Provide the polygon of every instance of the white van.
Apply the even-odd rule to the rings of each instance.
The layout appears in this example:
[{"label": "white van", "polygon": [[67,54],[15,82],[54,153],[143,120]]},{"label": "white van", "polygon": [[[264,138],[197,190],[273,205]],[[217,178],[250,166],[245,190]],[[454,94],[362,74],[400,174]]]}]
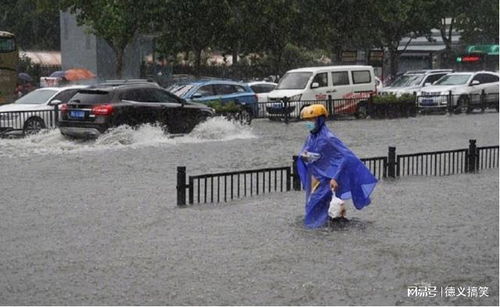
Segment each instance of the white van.
[{"label": "white van", "polygon": [[301,68],[288,71],[280,80],[276,89],[269,93],[268,98],[269,104],[265,107],[270,118],[274,115],[283,115],[284,111],[281,101],[286,97],[290,102],[286,112],[292,117],[298,117],[300,113],[300,109],[309,104],[316,103],[322,103],[327,104],[330,95],[334,107],[326,105],[328,109],[337,114],[353,114],[359,117],[366,117],[367,109],[367,100],[372,93],[376,93],[376,80],[372,66],[358,65],[347,65],[345,66],[330,66]]}]

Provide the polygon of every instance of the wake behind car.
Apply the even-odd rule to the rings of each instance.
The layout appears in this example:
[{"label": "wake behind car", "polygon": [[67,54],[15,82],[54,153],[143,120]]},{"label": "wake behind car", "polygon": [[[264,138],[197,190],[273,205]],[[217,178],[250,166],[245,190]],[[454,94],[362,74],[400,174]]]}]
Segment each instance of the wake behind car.
[{"label": "wake behind car", "polygon": [[6,135],[21,134],[33,134],[38,132],[42,129],[55,126],[55,105],[66,103],[75,95],[78,90],[87,87],[82,85],[75,85],[64,87],[49,87],[37,89],[16,100],[14,103],[0,106],[0,134]]},{"label": "wake behind car", "polygon": [[78,91],[69,103],[60,106],[61,118],[59,122],[59,127],[62,135],[79,138],[96,138],[110,128],[122,125],[138,126],[136,125],[159,123],[171,133],[189,133],[197,124],[214,115],[214,110],[204,105],[188,102],[176,96],[155,84],[137,82],[133,83],[104,84]]},{"label": "wake behind car", "polygon": [[[484,110],[485,107],[495,108],[498,112],[499,90],[499,75],[492,72],[480,71],[478,72],[458,72],[448,74],[437,81],[433,85],[422,88],[421,94],[418,98],[418,106],[423,111],[429,111],[446,110],[451,107],[455,113],[470,112],[475,108],[480,108]],[[452,105],[448,106],[449,101]]]},{"label": "wake behind car", "polygon": [[228,80],[212,79],[207,80],[200,80],[179,84],[175,84],[167,88],[170,91],[174,94],[188,101],[206,104],[215,102],[219,102],[223,105],[233,102],[237,105],[242,107],[240,118],[249,124],[253,117],[257,116],[258,112],[257,96],[248,85],[238,82]]}]

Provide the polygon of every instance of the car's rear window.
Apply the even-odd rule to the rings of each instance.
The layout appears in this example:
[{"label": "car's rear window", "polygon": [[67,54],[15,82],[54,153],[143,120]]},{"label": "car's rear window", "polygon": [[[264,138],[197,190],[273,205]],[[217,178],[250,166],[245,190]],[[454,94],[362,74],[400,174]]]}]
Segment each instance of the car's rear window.
[{"label": "car's rear window", "polygon": [[29,93],[15,101],[16,104],[43,104],[47,102],[49,98],[50,98],[57,92],[56,90],[44,89],[39,89]]},{"label": "car's rear window", "polygon": [[111,102],[112,95],[111,93],[107,91],[97,90],[80,90],[71,100],[70,102],[73,102],[78,101],[78,103],[85,104],[103,104]]},{"label": "car's rear window", "polygon": [[193,88],[194,85],[190,84],[186,85],[174,85],[167,88],[168,91],[179,97],[183,97],[189,90]]}]

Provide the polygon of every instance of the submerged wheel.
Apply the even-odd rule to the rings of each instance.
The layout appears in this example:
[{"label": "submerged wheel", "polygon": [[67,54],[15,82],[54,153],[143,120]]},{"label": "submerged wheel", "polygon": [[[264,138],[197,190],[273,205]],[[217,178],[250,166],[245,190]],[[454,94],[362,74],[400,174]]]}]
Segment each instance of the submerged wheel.
[{"label": "submerged wheel", "polygon": [[23,128],[23,133],[26,135],[30,135],[38,133],[41,130],[45,128],[45,124],[43,120],[40,118],[34,117],[36,118],[31,118],[26,121]]},{"label": "submerged wheel", "polygon": [[459,98],[457,105],[455,109],[455,114],[466,113],[470,113],[469,109],[469,101],[468,97],[464,96],[463,96]]},{"label": "submerged wheel", "polygon": [[357,112],[356,110],[355,117],[358,119],[364,119],[366,118],[368,114],[368,110],[366,104],[360,104],[359,106],[358,104]]},{"label": "submerged wheel", "polygon": [[240,121],[241,124],[246,124],[250,125],[253,118],[251,114],[248,110],[242,110],[242,111],[236,114],[236,120]]}]

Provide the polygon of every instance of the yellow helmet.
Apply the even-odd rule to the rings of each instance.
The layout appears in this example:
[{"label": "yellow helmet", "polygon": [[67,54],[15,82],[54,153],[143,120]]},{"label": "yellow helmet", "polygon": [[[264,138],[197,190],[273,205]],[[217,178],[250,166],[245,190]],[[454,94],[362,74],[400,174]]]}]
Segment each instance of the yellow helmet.
[{"label": "yellow helmet", "polygon": [[324,105],[320,104],[314,104],[303,108],[301,112],[300,117],[302,119],[309,119],[318,117],[324,115],[322,116],[327,116],[328,114],[326,109]]}]

